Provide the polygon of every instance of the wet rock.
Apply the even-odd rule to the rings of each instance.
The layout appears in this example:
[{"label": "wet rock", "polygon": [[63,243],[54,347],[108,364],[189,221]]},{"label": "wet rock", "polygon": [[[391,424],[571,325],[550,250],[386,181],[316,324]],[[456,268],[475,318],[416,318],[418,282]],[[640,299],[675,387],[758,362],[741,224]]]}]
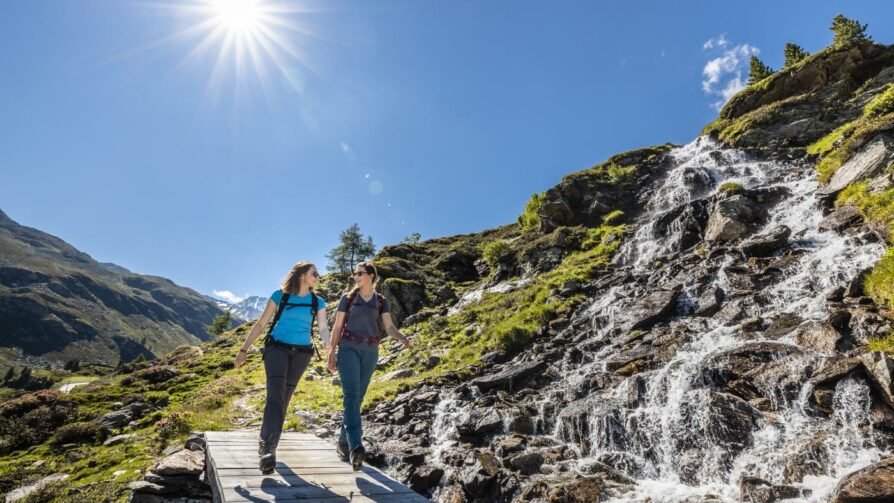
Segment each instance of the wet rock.
[{"label": "wet rock", "polygon": [[754,503],[773,503],[780,500],[795,498],[805,496],[809,496],[811,492],[809,489],[803,489],[787,485],[774,485],[767,481],[756,477],[743,477],[740,481],[740,499],[745,502]]},{"label": "wet rock", "polygon": [[484,473],[474,473],[463,481],[463,488],[466,494],[466,502],[477,503],[489,503],[501,500],[501,488],[497,476]]},{"label": "wet rock", "polygon": [[509,430],[511,433],[528,434],[532,434],[534,431],[534,423],[530,416],[524,415],[519,415],[512,418],[509,424]]},{"label": "wet rock", "polygon": [[518,434],[515,434],[502,438],[497,444],[497,454],[502,457],[506,458],[511,454],[519,452],[525,449],[527,437]]},{"label": "wet rock", "polygon": [[765,337],[771,339],[778,339],[794,331],[803,321],[799,315],[792,313],[785,313],[772,320],[766,330]]},{"label": "wet rock", "polygon": [[825,294],[827,302],[839,302],[843,300],[844,294],[846,290],[844,286],[837,286],[839,287],[834,287],[828,290]]},{"label": "wet rock", "polygon": [[500,462],[492,452],[488,450],[481,450],[475,452],[475,457],[483,472],[490,476],[496,476],[501,470],[501,466]]},{"label": "wet rock", "polygon": [[815,321],[811,321],[799,328],[796,337],[796,341],[800,345],[813,350],[826,353],[837,350],[843,341],[842,335],[830,325],[826,323]]},{"label": "wet rock", "polygon": [[503,426],[502,418],[496,410],[488,408],[477,408],[472,410],[467,419],[456,427],[460,436],[472,440],[483,440],[483,436],[496,432],[501,431]]},{"label": "wet rock", "polygon": [[423,494],[427,494],[430,490],[438,485],[444,474],[444,470],[440,468],[427,465],[423,465],[414,470],[408,481],[409,487],[418,493]]},{"label": "wet rock", "polygon": [[743,253],[747,256],[766,257],[772,255],[786,246],[791,235],[791,230],[789,227],[782,225],[765,234],[753,237],[745,242],[741,248]]},{"label": "wet rock", "polygon": [[694,316],[703,316],[707,317],[712,316],[719,311],[722,306],[723,301],[725,297],[724,291],[718,287],[708,287],[696,300],[696,305],[692,314]]},{"label": "wet rock", "polygon": [[539,472],[540,468],[544,461],[544,456],[538,452],[532,452],[530,453],[524,453],[516,455],[510,458],[509,464],[511,468],[525,475],[531,475]]},{"label": "wet rock", "polygon": [[845,476],[839,483],[830,499],[831,503],[878,503],[894,501],[894,456],[889,456],[869,466]]},{"label": "wet rock", "polygon": [[766,216],[766,210],[747,197],[738,194],[716,202],[708,220],[704,237],[705,241],[731,241],[743,238],[755,231],[760,223]]},{"label": "wet rock", "polygon": [[585,398],[572,402],[560,410],[557,417],[559,424],[558,435],[561,440],[575,443],[581,446],[582,454],[587,455],[590,450],[591,429],[596,428],[598,433],[591,436],[598,438],[601,443],[607,446],[611,445],[621,449],[626,445],[627,433],[623,420],[622,407],[616,401],[598,394],[594,394]]},{"label": "wet rock", "polygon": [[859,297],[863,295],[863,289],[866,277],[871,273],[871,268],[867,268],[860,271],[848,284],[845,291],[845,297]]},{"label": "wet rock", "polygon": [[657,323],[666,319],[675,313],[677,300],[679,296],[680,287],[676,287],[670,290],[658,289],[638,299],[634,299],[623,306],[617,311],[615,323],[622,333],[640,329],[648,329]]},{"label": "wet rock", "polygon": [[606,485],[603,478],[596,476],[584,476],[576,479],[551,481],[543,480],[535,481],[524,489],[519,497],[519,501],[528,502],[573,503],[598,503],[603,501]]},{"label": "wet rock", "polygon": [[859,358],[868,375],[872,381],[875,387],[889,407],[894,407],[894,362],[883,352],[870,352],[862,355]]},{"label": "wet rock", "polygon": [[829,453],[825,443],[828,438],[828,433],[821,433],[811,439],[803,442],[794,447],[793,454],[786,456],[784,463],[783,472],[784,482],[789,483],[797,483],[803,481],[804,477],[808,475],[817,476],[825,473],[825,468],[829,461]]},{"label": "wet rock", "polygon": [[760,397],[766,398],[772,402],[792,400],[798,396],[802,381],[809,377],[793,371],[792,363],[806,356],[805,350],[797,346],[773,342],[754,342],[713,353],[704,359],[700,365],[700,376],[701,382],[718,386],[747,400]]},{"label": "wet rock", "polygon": [[701,400],[688,400],[681,407],[681,415],[687,431],[675,440],[681,446],[688,444],[699,445],[704,439],[715,445],[719,446],[729,453],[737,453],[752,444],[752,433],[757,421],[762,414],[741,398],[729,394],[707,391]]},{"label": "wet rock", "polygon": [[635,362],[642,361],[648,361],[653,358],[655,351],[651,345],[647,344],[642,344],[631,349],[619,353],[606,360],[605,365],[606,370],[613,372],[622,369]]},{"label": "wet rock", "polygon": [[477,386],[483,391],[495,389],[500,389],[508,391],[512,391],[514,387],[518,386],[524,379],[541,371],[546,367],[544,361],[533,361],[510,365],[498,373],[477,378],[472,380],[471,384]]},{"label": "wet rock", "polygon": [[863,219],[859,211],[856,207],[849,205],[843,205],[835,208],[830,214],[823,218],[819,225],[819,229],[828,231],[841,232],[849,228],[854,227],[862,223]]}]

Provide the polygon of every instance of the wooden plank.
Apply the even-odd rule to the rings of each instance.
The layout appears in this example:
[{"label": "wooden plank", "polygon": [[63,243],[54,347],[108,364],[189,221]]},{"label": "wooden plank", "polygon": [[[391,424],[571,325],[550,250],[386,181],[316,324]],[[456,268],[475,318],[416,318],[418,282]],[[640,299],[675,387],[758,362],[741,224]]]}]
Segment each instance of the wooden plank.
[{"label": "wooden plank", "polygon": [[291,472],[287,469],[267,475],[262,475],[258,470],[254,473],[240,476],[229,473],[221,477],[221,488],[230,488],[238,486],[247,487],[260,487],[272,485],[285,485],[295,487],[305,485],[315,485],[330,486],[342,484],[346,481],[355,486],[362,480],[373,486],[379,486],[391,492],[406,492],[410,489],[378,472],[343,472],[324,474],[308,474]]},{"label": "wooden plank", "polygon": [[250,492],[231,489],[225,491],[223,495],[224,499],[227,503],[234,503],[268,501],[296,503],[400,503],[423,503],[431,501],[415,493],[406,493],[367,495],[357,492],[343,495],[330,493],[326,496],[313,496],[307,497],[299,495],[279,494],[271,494],[263,492]]},{"label": "wooden plank", "polygon": [[215,503],[271,501],[282,502],[324,503],[347,502],[372,503],[417,503],[430,501],[371,466],[364,466],[360,471],[354,472],[348,464],[338,459],[334,446],[331,442],[308,434],[289,432],[284,433],[277,448],[277,463],[273,473],[264,476],[257,468],[258,431],[247,430],[232,432],[205,432],[206,444],[206,465]]}]

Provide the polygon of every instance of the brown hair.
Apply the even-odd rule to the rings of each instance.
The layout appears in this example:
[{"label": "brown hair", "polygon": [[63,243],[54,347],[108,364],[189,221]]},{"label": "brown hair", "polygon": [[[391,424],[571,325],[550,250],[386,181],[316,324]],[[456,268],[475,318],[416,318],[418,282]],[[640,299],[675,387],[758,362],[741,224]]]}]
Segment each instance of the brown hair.
[{"label": "brown hair", "polygon": [[310,270],[311,267],[315,267],[313,263],[305,261],[298,261],[291,269],[282,282],[280,288],[284,293],[297,294],[301,285],[301,277]]},{"label": "brown hair", "polygon": [[[373,289],[375,292],[379,276],[376,267],[371,263],[366,261],[362,261],[357,264],[357,266],[363,267],[364,271],[365,271],[373,277]],[[349,294],[352,300],[356,294],[359,290],[359,287],[355,286],[350,290]]]}]

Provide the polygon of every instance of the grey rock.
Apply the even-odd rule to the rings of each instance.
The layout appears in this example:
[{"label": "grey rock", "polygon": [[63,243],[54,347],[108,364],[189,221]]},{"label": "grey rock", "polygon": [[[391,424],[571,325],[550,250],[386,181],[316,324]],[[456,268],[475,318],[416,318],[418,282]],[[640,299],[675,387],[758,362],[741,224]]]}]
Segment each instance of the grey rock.
[{"label": "grey rock", "polygon": [[889,139],[883,136],[878,136],[865,145],[845,163],[837,169],[827,185],[821,189],[820,193],[831,195],[839,192],[854,182],[871,176],[880,170],[888,166],[890,162],[890,152],[894,151]]},{"label": "grey rock", "polygon": [[869,503],[894,501],[894,456],[889,456],[869,466],[845,476],[838,484],[830,499],[830,503]]}]

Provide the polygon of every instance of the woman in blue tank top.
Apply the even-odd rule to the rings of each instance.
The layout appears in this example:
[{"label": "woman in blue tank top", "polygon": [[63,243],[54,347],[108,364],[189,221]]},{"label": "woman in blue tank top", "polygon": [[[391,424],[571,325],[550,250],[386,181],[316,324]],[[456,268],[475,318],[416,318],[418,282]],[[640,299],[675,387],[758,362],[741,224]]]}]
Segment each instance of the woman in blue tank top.
[{"label": "woman in blue tank top", "polygon": [[359,470],[365,457],[365,449],[362,444],[362,430],[360,408],[378,359],[378,343],[386,334],[396,338],[408,349],[412,344],[394,325],[387,300],[374,290],[378,280],[377,268],[366,262],[360,262],[353,273],[356,286],[350,293],[344,294],[340,300],[328,353],[328,368],[330,372],[338,371],[343,392],[343,419],[337,446],[337,452],[343,461],[350,461],[354,470]]},{"label": "woman in blue tank top", "polygon": [[275,452],[281,433],[290,400],[301,377],[308,365],[315,349],[312,340],[312,327],[315,315],[324,347],[328,350],[330,338],[324,300],[312,291],[320,278],[314,263],[300,262],[293,266],[280,288],[272,293],[264,311],[253,326],[237,356],[235,364],[237,369],[245,362],[248,349],[273,318],[273,323],[269,330],[262,355],[265,368],[267,391],[262,424],[259,439],[259,467],[263,474],[272,473],[276,463]]}]

